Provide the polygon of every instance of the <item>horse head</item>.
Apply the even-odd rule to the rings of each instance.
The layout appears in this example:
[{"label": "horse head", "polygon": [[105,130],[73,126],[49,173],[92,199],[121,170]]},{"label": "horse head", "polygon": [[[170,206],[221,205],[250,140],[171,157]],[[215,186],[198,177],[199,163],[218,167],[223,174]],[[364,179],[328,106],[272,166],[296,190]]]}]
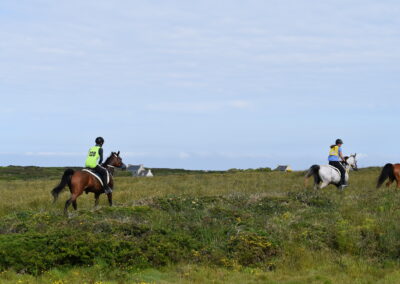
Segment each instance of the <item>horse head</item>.
[{"label": "horse head", "polygon": [[356,153],[349,156],[350,157],[345,157],[345,160],[346,162],[353,170],[357,171],[358,169],[356,156],[358,155]]},{"label": "horse head", "polygon": [[126,165],[122,162],[122,158],[120,156],[120,151],[116,152],[112,152],[110,156],[107,159],[104,164],[107,166],[116,167],[116,168],[120,168],[123,170],[127,169],[126,168]]}]

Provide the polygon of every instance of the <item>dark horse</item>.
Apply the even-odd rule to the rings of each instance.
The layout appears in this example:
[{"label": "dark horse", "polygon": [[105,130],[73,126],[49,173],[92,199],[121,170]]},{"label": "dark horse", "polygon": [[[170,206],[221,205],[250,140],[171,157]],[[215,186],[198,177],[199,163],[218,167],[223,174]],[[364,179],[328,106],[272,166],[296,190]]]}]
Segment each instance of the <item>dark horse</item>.
[{"label": "dark horse", "polygon": [[[67,169],[62,176],[60,184],[54,188],[51,192],[54,198],[54,203],[57,199],[59,194],[67,184],[70,188],[71,196],[66,202],[63,213],[67,215],[68,206],[72,203],[74,209],[77,210],[77,204],[76,199],[84,192],[88,193],[92,191],[95,195],[95,206],[98,206],[99,198],[100,194],[104,193],[103,187],[97,178],[90,173],[84,170],[76,171],[71,169]],[[113,188],[113,181],[112,174],[115,167],[124,169],[127,167],[123,164],[121,156],[119,156],[120,152],[118,151],[117,153],[113,152],[111,154],[102,165],[102,166],[106,168],[109,173],[110,179],[109,184],[110,188]],[[112,206],[112,193],[110,193],[106,195],[108,196],[109,205]]]},{"label": "dark horse", "polygon": [[396,180],[397,188],[400,188],[400,164],[393,164],[389,163],[384,166],[378,179],[377,185],[377,189],[378,188],[384,183],[386,179],[389,179],[386,184],[387,188],[388,187]]}]

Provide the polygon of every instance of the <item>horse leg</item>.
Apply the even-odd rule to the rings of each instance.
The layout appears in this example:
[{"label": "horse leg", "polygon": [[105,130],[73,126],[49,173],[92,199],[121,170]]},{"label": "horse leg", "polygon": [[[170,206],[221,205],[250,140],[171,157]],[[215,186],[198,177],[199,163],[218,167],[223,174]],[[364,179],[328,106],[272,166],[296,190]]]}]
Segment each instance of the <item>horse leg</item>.
[{"label": "horse leg", "polygon": [[100,194],[99,193],[95,193],[95,208],[97,208],[99,203],[99,198]]},{"label": "horse leg", "polygon": [[67,217],[68,213],[68,208],[72,202],[72,197],[66,201],[64,209],[64,215],[66,215]]},{"label": "horse leg", "polygon": [[329,182],[323,181],[321,185],[320,184],[319,189],[321,189],[329,185]]},{"label": "horse leg", "polygon": [[83,193],[81,191],[80,193],[76,193],[72,194],[70,199],[67,200],[65,206],[64,210],[64,214],[67,215],[68,213],[68,208],[70,205],[72,203],[75,210],[77,209],[77,205],[76,200],[79,195]]},{"label": "horse leg", "polygon": [[110,194],[107,194],[110,207],[111,205],[112,207],[112,193],[108,193]]}]

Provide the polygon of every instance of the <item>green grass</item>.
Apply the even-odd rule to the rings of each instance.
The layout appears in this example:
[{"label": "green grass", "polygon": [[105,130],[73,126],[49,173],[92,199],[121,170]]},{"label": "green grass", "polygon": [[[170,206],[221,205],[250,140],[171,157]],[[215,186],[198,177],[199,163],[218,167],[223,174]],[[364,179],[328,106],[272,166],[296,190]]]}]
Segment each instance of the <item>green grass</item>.
[{"label": "green grass", "polygon": [[71,211],[69,219],[63,216],[61,211],[69,192],[61,193],[59,203],[52,205],[50,191],[58,182],[56,178],[14,179],[0,179],[0,271],[0,280],[3,284],[24,281],[28,283],[131,283],[207,283],[400,283],[400,277],[400,204],[400,193],[394,188],[374,189],[379,168],[371,168],[351,173],[350,187],[342,192],[331,186],[319,191],[313,191],[311,179],[307,188],[304,184],[304,173],[298,172],[289,173],[258,171],[247,171],[223,173],[175,174],[149,178],[117,177],[114,195],[115,207],[107,207],[106,197],[102,196],[100,208],[93,210],[93,195],[84,195],[78,198],[78,211]]}]

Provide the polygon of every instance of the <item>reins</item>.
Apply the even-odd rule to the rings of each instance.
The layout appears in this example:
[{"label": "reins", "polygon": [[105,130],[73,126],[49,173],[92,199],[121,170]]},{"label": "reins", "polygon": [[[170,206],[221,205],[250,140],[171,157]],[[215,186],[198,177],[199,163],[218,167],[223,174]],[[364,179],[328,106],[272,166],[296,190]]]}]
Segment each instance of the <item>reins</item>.
[{"label": "reins", "polygon": [[114,153],[112,153],[106,160],[102,165],[102,166],[106,167],[106,169],[112,177],[113,175],[109,168],[116,168],[115,166],[108,164],[108,162],[112,156],[116,157],[118,156]]}]

